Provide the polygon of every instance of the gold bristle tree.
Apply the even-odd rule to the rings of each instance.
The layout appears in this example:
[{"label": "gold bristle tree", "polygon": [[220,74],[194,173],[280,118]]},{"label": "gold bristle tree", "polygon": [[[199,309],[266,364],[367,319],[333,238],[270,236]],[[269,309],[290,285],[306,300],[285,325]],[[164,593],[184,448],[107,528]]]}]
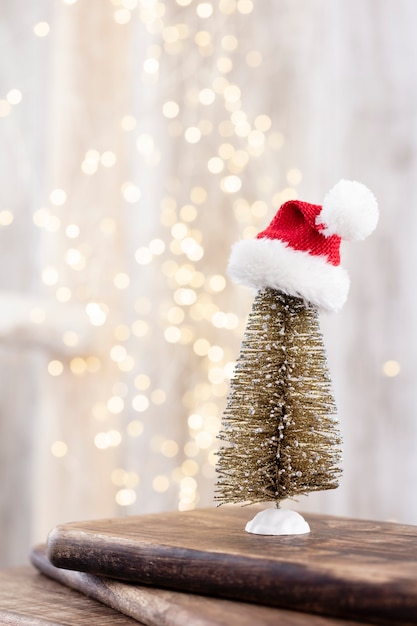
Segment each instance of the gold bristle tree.
[{"label": "gold bristle tree", "polygon": [[249,318],[234,374],[219,436],[223,443],[219,449],[217,502],[224,503],[275,501],[278,507],[280,500],[314,491],[337,488],[340,473],[341,443],[325,350],[319,324],[319,312],[317,307],[301,299],[271,288],[265,288],[257,292]]}]

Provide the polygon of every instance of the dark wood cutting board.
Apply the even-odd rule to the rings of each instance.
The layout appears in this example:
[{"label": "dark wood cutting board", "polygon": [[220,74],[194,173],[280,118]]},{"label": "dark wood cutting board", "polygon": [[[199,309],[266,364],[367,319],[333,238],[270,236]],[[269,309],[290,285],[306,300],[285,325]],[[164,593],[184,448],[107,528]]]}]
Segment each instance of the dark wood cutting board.
[{"label": "dark wood cutting board", "polygon": [[234,624],[245,626],[307,626],[334,626],[338,625],[353,626],[360,623],[296,612],[288,610],[204,596],[129,583],[82,572],[61,569],[53,566],[47,558],[45,546],[36,546],[31,553],[31,561],[42,573],[107,605],[112,608],[149,626],[230,626]]},{"label": "dark wood cutting board", "polygon": [[316,515],[305,515],[311,527],[311,534],[295,536],[259,536],[244,532],[245,523],[258,509],[229,506],[218,508],[72,523],[56,527],[48,537],[48,557],[55,566],[161,587],[326,615],[382,624],[417,624],[417,527]]}]

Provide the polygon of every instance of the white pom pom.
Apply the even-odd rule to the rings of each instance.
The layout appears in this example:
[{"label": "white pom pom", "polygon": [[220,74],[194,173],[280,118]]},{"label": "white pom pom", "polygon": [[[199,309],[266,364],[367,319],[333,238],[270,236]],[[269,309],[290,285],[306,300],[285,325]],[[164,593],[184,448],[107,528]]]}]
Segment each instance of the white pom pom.
[{"label": "white pom pom", "polygon": [[335,234],[346,240],[362,240],[372,233],[377,224],[379,215],[376,198],[366,186],[356,181],[340,180],[326,195],[323,202],[322,209],[316,220],[318,225],[324,225],[323,233],[327,236]]}]

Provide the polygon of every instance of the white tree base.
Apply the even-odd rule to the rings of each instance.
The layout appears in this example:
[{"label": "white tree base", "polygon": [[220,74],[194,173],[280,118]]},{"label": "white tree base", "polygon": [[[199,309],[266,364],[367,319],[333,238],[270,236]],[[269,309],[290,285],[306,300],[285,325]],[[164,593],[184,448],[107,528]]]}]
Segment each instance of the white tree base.
[{"label": "white tree base", "polygon": [[310,532],[309,524],[305,520],[299,513],[289,510],[274,508],[270,508],[262,511],[256,514],[254,518],[246,524],[245,530],[249,533],[264,535],[286,535],[305,534]]}]

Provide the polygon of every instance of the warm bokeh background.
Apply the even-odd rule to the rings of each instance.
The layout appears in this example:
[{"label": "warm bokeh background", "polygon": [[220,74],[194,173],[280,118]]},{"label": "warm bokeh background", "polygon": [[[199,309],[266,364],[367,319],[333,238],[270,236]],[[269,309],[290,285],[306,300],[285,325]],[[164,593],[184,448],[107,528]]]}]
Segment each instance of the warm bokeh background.
[{"label": "warm bokeh background", "polygon": [[416,318],[417,212],[417,4],[412,0],[39,0],[0,0],[0,173],[0,372],[1,564],[24,562],[31,544],[44,540],[52,525],[71,520],[213,505],[216,437],[232,371],[253,295],[229,281],[224,273],[231,243],[263,230],[283,201],[294,196],[317,204],[339,178],[358,179],[372,189],[379,200],[381,215],[379,229],[368,241],[343,247],[343,261],[352,277],[351,295],[342,313],[322,319],[345,445],[343,482],[339,489],[300,500],[298,508],[353,516],[390,519],[417,524]]}]

